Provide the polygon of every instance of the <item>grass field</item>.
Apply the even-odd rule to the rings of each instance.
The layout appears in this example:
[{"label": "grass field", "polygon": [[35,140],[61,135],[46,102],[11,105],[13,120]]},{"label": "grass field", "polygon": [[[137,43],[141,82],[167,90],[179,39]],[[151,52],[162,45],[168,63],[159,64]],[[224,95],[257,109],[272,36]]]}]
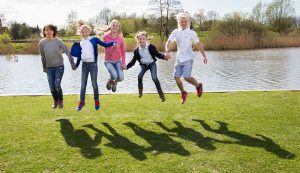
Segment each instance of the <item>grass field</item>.
[{"label": "grass field", "polygon": [[157,94],[145,94],[141,99],[133,94],[100,95],[101,107],[99,111],[94,111],[92,96],[87,96],[86,105],[80,113],[75,110],[78,95],[65,96],[65,105],[64,109],[51,110],[51,96],[34,96],[0,97],[0,172],[136,172],[140,173],[147,172],[167,173],[182,172],[287,172],[299,172],[300,168],[299,160],[300,152],[300,91],[278,91],[276,92],[241,92],[219,93],[205,93],[203,97],[199,98],[191,92],[185,105],[179,104],[179,94],[166,94],[167,102],[161,103]]}]

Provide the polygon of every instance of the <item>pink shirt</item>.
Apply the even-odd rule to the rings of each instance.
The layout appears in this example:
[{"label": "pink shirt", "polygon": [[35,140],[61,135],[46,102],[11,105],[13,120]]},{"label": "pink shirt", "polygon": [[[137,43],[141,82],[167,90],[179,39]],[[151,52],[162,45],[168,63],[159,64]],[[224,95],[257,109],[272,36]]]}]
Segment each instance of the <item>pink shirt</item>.
[{"label": "pink shirt", "polygon": [[123,40],[122,36],[118,36],[115,38],[113,38],[111,33],[110,33],[103,35],[103,41],[106,42],[116,42],[119,44],[115,47],[113,46],[105,48],[105,61],[109,61],[114,62],[121,61],[123,66],[124,65],[126,64],[126,58],[125,49],[124,38]]}]

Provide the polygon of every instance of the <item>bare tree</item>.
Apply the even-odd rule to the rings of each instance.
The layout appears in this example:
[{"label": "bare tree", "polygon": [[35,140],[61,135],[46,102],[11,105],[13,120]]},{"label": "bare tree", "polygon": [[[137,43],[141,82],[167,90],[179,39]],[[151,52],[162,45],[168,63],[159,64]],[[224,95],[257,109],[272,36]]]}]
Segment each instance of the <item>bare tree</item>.
[{"label": "bare tree", "polygon": [[158,14],[159,22],[159,33],[161,40],[162,41],[169,36],[169,19],[170,15],[173,11],[178,9],[181,8],[181,4],[180,0],[150,0],[149,3],[149,4],[154,6],[150,9],[155,12],[154,13],[154,14]]},{"label": "bare tree", "polygon": [[294,2],[290,0],[273,0],[268,6],[266,10],[266,14],[267,20],[271,30],[278,32],[287,32],[291,29],[292,25],[292,21],[295,15],[295,13]]},{"label": "bare tree", "polygon": [[77,31],[77,27],[78,13],[76,11],[72,10],[71,9],[70,13],[67,14],[67,26],[66,31],[67,35],[75,35]]},{"label": "bare tree", "polygon": [[111,20],[112,14],[112,10],[109,8],[104,8],[98,13],[99,14],[95,16],[95,24],[100,25],[109,25],[109,24]]},{"label": "bare tree", "polygon": [[194,13],[193,18],[196,23],[199,27],[200,31],[202,26],[202,25],[206,18],[205,14],[205,10],[204,9],[200,9],[198,10]]},{"label": "bare tree", "polygon": [[219,15],[216,11],[208,11],[206,15],[206,19],[209,21],[214,21],[218,19],[219,19],[220,16]]},{"label": "bare tree", "polygon": [[255,5],[256,6],[252,9],[252,13],[251,17],[255,22],[260,23],[265,23],[265,20],[266,16],[265,16],[267,4],[262,2],[261,0],[259,3]]}]

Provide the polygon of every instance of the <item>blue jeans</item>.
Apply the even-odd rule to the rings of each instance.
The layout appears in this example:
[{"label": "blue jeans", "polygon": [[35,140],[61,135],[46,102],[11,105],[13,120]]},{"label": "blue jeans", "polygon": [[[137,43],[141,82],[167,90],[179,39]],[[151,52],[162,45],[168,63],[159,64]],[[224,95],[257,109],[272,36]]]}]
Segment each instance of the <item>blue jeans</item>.
[{"label": "blue jeans", "polygon": [[51,93],[54,100],[54,101],[63,100],[63,95],[61,87],[61,81],[63,76],[64,70],[64,65],[60,65],[62,66],[55,67],[51,67],[47,68],[47,77]]},{"label": "blue jeans", "polygon": [[92,85],[94,92],[94,98],[95,100],[99,100],[99,94],[97,80],[98,68],[97,63],[93,62],[83,62],[82,65],[82,69],[81,86],[80,99],[81,101],[85,101],[86,88],[87,84],[88,76],[89,72],[91,76]]},{"label": "blue jeans", "polygon": [[121,61],[116,61],[118,62],[104,62],[104,64],[110,74],[110,79],[112,80],[116,80],[114,81],[120,82],[124,80],[124,73],[122,69],[121,68]]},{"label": "blue jeans", "polygon": [[158,92],[162,92],[161,86],[159,81],[157,77],[157,67],[156,62],[154,62],[148,65],[142,64],[141,65],[141,70],[139,74],[138,75],[138,87],[139,89],[143,89],[143,77],[146,71],[148,71],[150,69],[152,79],[156,86]]}]

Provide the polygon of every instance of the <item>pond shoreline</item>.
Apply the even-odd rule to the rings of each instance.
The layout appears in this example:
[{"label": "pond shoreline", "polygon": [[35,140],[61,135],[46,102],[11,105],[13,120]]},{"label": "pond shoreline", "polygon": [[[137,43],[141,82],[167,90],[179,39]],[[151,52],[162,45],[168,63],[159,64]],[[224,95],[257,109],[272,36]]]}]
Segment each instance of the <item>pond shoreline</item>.
[{"label": "pond shoreline", "polygon": [[[300,88],[298,89],[292,89],[294,90],[286,89],[282,89],[258,90],[235,90],[217,91],[204,91],[203,94],[204,96],[206,92],[211,94],[211,93],[215,94],[224,93],[231,93],[250,92],[280,92],[284,91],[291,92],[300,92]],[[51,93],[41,93],[39,94],[0,94],[0,97],[11,97],[34,96],[32,97],[41,96],[51,96]],[[100,96],[105,95],[136,95],[139,93],[135,92],[124,92],[120,93],[101,93],[99,94]],[[173,91],[169,92],[163,92],[166,94],[180,94],[180,92],[178,91],[171,92]],[[81,95],[78,93],[64,93],[64,95]],[[142,94],[146,95],[144,94],[157,94],[157,92],[145,92]],[[196,92],[189,92],[190,95],[194,94]],[[85,95],[93,95],[92,93],[88,93]]]}]

